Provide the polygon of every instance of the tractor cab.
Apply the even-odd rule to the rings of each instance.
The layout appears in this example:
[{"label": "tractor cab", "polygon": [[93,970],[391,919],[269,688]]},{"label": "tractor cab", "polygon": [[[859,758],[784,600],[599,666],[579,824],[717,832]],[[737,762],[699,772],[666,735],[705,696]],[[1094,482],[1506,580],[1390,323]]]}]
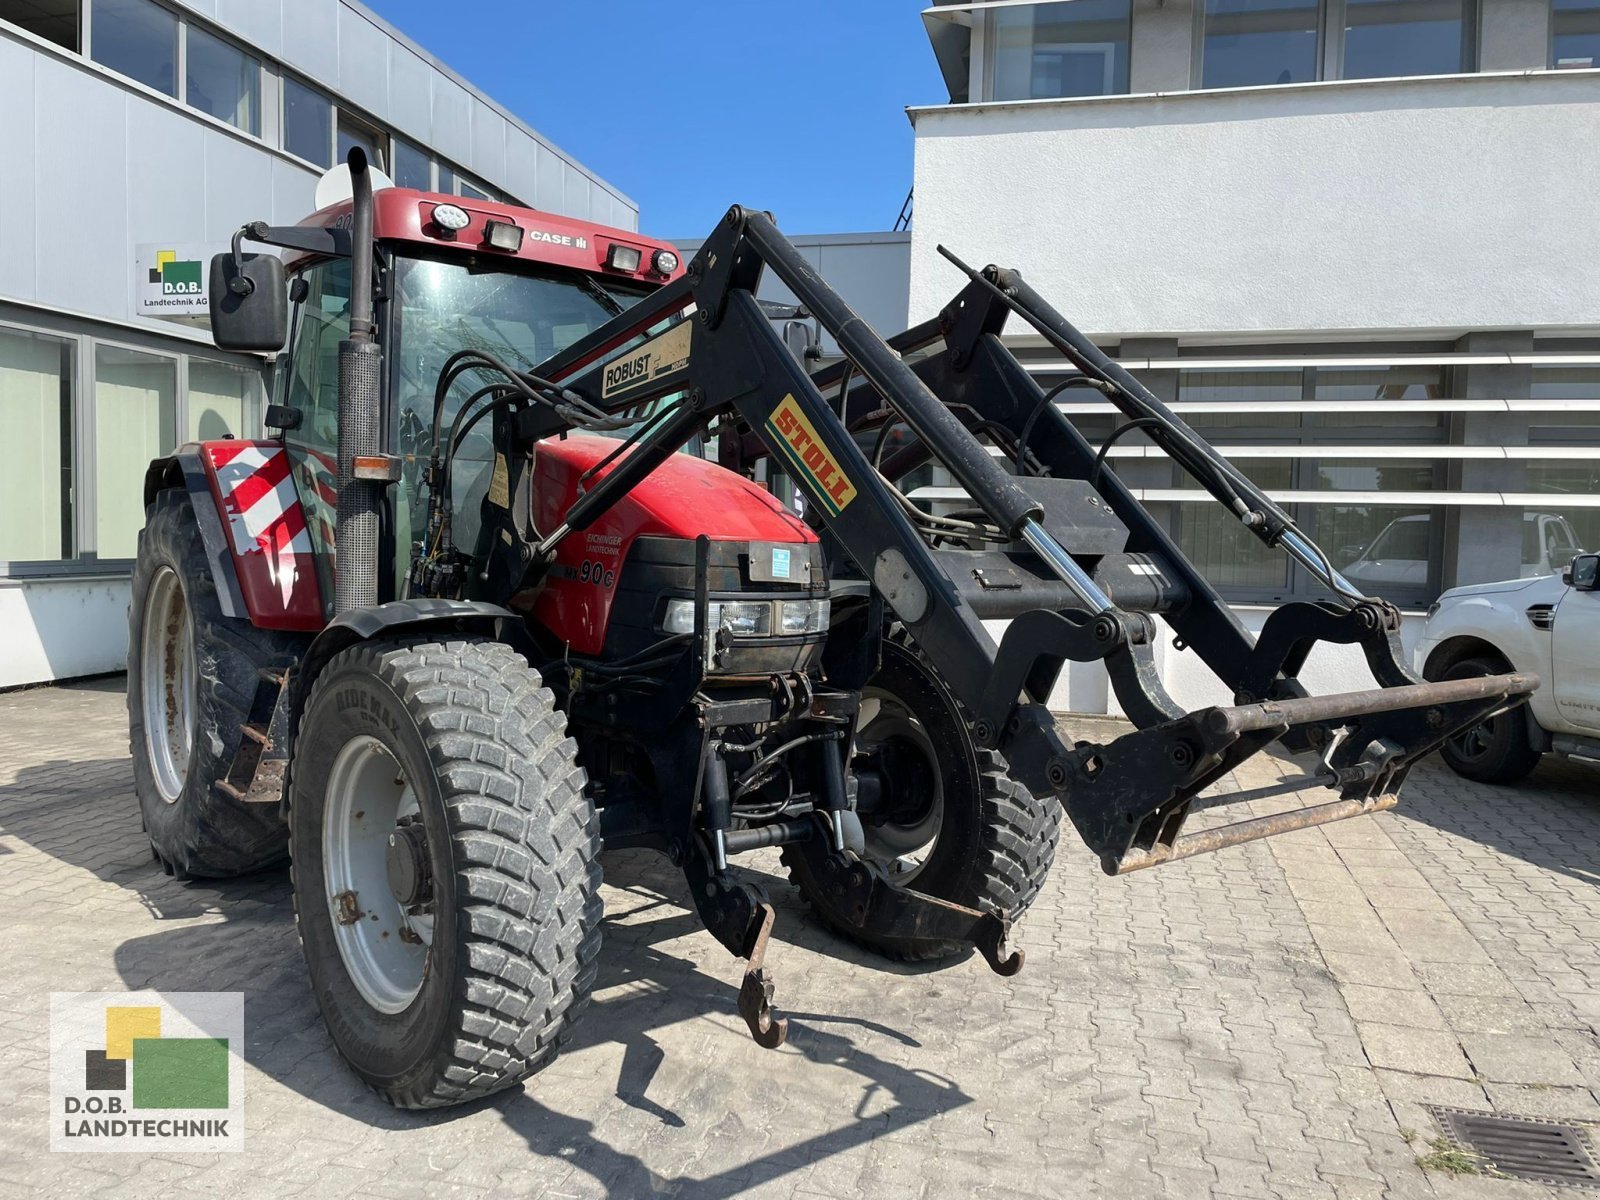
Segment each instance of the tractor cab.
[{"label": "tractor cab", "polygon": [[[519,370],[546,361],[682,273],[679,256],[670,245],[632,233],[498,202],[382,186],[373,193],[374,335],[384,357],[380,445],[397,460],[398,477],[387,493],[380,599],[398,598],[427,522],[424,474],[434,442],[434,386],[447,360],[461,349],[483,350]],[[239,312],[216,308],[215,335],[220,347],[278,350],[268,424],[280,430],[302,509],[321,596],[331,600],[339,412],[338,347],[350,336],[352,207],[348,168],[340,165],[319,186],[318,201],[329,201],[293,228],[256,228],[266,241],[285,246],[282,331],[262,332],[254,316],[239,338]],[[492,484],[493,453],[490,427],[482,423],[464,436],[454,458],[452,497],[456,543],[471,549],[478,537],[480,503]],[[466,370],[453,379],[441,410],[448,430],[468,398],[492,381],[480,370]]]}]

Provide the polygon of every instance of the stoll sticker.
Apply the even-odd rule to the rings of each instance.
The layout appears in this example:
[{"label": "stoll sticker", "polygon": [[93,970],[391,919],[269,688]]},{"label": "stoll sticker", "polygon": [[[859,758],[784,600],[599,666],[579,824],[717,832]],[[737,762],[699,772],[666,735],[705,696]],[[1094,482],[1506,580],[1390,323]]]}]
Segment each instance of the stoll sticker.
[{"label": "stoll sticker", "polygon": [[50,1141],[52,1150],[74,1152],[239,1151],[244,1143],[243,1082],[243,994],[239,992],[52,993],[50,1023]]}]

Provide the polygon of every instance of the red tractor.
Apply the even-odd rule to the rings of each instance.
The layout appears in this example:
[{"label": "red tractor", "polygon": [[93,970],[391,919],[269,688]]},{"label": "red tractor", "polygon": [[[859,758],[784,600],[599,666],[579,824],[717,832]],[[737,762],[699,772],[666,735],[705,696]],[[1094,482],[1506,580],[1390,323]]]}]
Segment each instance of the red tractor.
[{"label": "red tractor", "polygon": [[[193,443],[150,465],[130,621],[129,709],[136,788],[155,857],[176,876],[230,876],[290,858],[299,930],[315,995],[339,1052],[380,1094],[405,1107],[457,1104],[522,1080],[552,1058],[584,1005],[600,949],[600,848],[652,847],[681,867],[708,931],[748,963],[739,1008],[762,1045],[784,1040],[763,958],[774,914],[764,890],[732,860],[772,846],[821,921],[892,958],[940,959],[976,950],[1003,975],[1021,967],[1006,938],[1050,869],[1062,811],[1112,874],[1392,805],[1409,766],[1454,733],[1525,697],[1538,681],[1513,675],[1424,684],[1406,668],[1393,607],[1359,593],[1279,508],[1009,270],[961,268],[969,281],[938,319],[882,341],[817,277],[765,214],[734,208],[687,267],[665,243],[521,208],[372,185],[358,150],[349,161],[351,196],[292,227],[246,226],[211,264],[211,321],[218,346],[278,354],[266,439]],[[1099,389],[1141,428],[1263,541],[1290,554],[1328,586],[1327,601],[1284,605],[1255,639],[1000,341],[1007,317],[1019,315],[1076,367],[1067,384]],[[1180,836],[1192,799],[1274,739],[1315,759],[1307,779],[1336,793],[1325,804]],[[1065,661],[1102,662],[1136,730],[1104,746],[1064,740],[1044,703]],[[1185,713],[1163,692],[1150,655],[1161,618],[1234,692],[1237,704]],[[754,294],[771,269],[840,345],[840,363],[813,371],[789,353]],[[1317,640],[1359,644],[1380,686],[1367,692],[1311,698],[1295,677]],[[972,497],[971,515],[934,517],[909,501],[898,483],[930,460],[946,467]],[[804,492],[803,517],[752,481],[765,459]],[[285,248],[289,258],[244,252],[244,240]],[[997,646],[982,621],[1011,620]]]}]

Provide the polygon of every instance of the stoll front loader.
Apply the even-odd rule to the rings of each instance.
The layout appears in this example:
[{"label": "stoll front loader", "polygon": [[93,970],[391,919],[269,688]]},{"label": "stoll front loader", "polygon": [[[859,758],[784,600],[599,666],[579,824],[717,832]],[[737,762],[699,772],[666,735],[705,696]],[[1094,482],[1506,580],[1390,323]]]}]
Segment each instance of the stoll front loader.
[{"label": "stoll front loader", "polygon": [[[1521,674],[1423,683],[1404,664],[1396,609],[1353,588],[1290,517],[1008,269],[962,267],[967,283],[938,318],[884,341],[851,312],[762,213],[732,208],[685,270],[670,247],[633,234],[488,202],[373,186],[359,150],[348,165],[351,197],[291,227],[246,226],[211,264],[212,327],[220,347],[278,353],[267,439],[193,443],[150,465],[131,616],[130,723],[139,801],[156,858],[174,875],[222,877],[290,857],[300,935],[315,996],[340,1053],[382,1095],[402,1107],[453,1105],[520,1081],[552,1059],[584,1005],[599,954],[601,847],[653,847],[682,869],[710,934],[747,963],[738,1008],[761,1045],[783,1042],[764,955],[774,916],[766,892],[733,862],[770,846],[824,924],[892,958],[936,959],[976,952],[1004,976],[1022,966],[1006,939],[1050,868],[1062,810],[1107,872],[1124,873],[1280,832],[1391,807],[1410,766],[1453,734],[1526,697],[1538,680]],[[1000,332],[1019,316],[1129,419],[1190,473],[1245,526],[1327,585],[1327,600],[1284,604],[1255,638],[1003,345]],[[1274,740],[1315,757],[1312,774],[1285,786],[1330,788],[1325,804],[1181,833],[1199,793]],[[1067,661],[1103,663],[1134,730],[1104,745],[1066,740],[1043,703]],[[1159,618],[1216,673],[1236,703],[1187,713],[1164,693],[1151,657]],[[812,373],[786,347],[754,293],[772,270],[840,346],[841,363]],[[1358,645],[1380,686],[1357,694],[1309,696],[1296,677],[1317,641]],[[914,506],[896,484],[928,459],[944,465],[971,497],[972,515],[937,517]],[[748,477],[759,458],[782,468],[804,494],[802,517]],[[286,248],[289,260],[243,252],[243,240]],[[688,453],[714,436],[721,464]],[[982,622],[1010,619],[997,646]]]}]

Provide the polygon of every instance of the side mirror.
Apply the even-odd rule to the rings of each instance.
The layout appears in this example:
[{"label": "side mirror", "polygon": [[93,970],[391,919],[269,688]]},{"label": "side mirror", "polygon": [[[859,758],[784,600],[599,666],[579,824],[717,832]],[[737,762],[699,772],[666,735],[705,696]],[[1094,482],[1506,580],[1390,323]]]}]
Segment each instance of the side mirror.
[{"label": "side mirror", "polygon": [[1562,574],[1563,582],[1577,591],[1600,591],[1600,554],[1583,554],[1573,558],[1570,565]]},{"label": "side mirror", "polygon": [[282,349],[287,337],[288,319],[284,267],[281,259],[272,254],[242,254],[224,253],[213,256],[210,267],[209,306],[214,343],[224,350],[275,352]]}]

